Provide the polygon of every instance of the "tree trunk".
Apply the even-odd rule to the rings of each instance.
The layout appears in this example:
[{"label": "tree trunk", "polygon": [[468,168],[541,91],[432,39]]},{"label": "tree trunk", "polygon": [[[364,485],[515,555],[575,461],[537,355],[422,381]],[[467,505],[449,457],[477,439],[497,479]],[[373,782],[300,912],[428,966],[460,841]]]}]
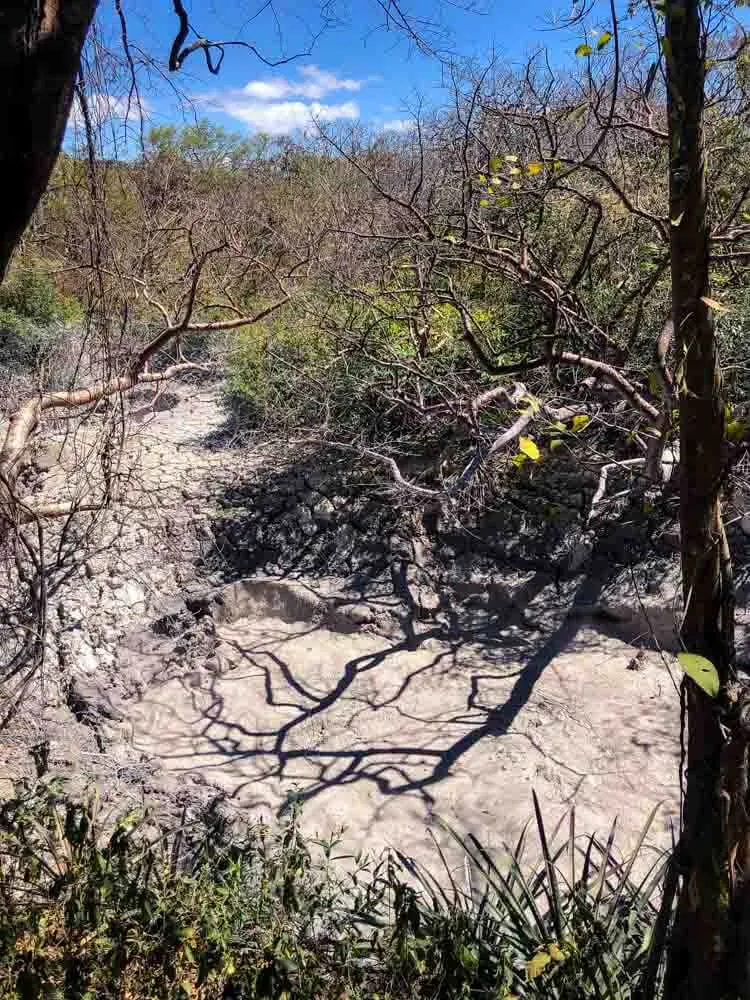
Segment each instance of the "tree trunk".
[{"label": "tree trunk", "polygon": [[667,969],[666,997],[692,1000],[746,996],[736,949],[743,924],[743,891],[747,833],[745,761],[747,741],[739,724],[733,666],[733,609],[730,564],[722,520],[720,496],[724,469],[724,408],[713,316],[705,300],[709,295],[709,240],[703,135],[705,53],[699,0],[673,0],[668,4],[664,49],[667,65],[670,148],[670,203],[672,300],[679,399],[681,496],[680,513],[684,614],[682,637],[686,650],[707,657],[717,669],[722,684],[719,699],[712,699],[690,680],[684,682],[683,695],[687,703],[687,784],[682,832],[677,858],[682,880]]},{"label": "tree trunk", "polygon": [[48,182],[60,150],[71,105],[84,42],[97,5],[97,0],[4,0],[0,6],[0,171],[6,191],[0,223],[0,280]]}]

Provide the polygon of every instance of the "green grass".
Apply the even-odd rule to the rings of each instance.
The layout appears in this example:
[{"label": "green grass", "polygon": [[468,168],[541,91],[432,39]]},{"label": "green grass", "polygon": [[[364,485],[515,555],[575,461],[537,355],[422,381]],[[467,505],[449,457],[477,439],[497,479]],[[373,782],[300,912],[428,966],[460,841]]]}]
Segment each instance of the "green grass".
[{"label": "green grass", "polygon": [[[395,853],[375,860],[338,856],[338,843],[305,840],[296,811],[275,833],[256,825],[232,832],[219,820],[162,834],[144,817],[126,816],[113,823],[102,818],[96,800],[72,804],[58,785],[29,787],[0,809],[0,998],[281,998],[307,1000],[510,998],[634,998],[648,961],[662,859],[642,879],[633,879],[633,864],[615,860],[612,835],[604,845],[594,838],[579,841],[572,817],[556,848],[548,837],[537,805],[536,846],[530,854],[526,835],[504,859],[495,861],[473,836],[464,842],[467,869],[457,881],[436,848],[437,877]],[[526,863],[527,855],[541,858],[536,867]]]}]

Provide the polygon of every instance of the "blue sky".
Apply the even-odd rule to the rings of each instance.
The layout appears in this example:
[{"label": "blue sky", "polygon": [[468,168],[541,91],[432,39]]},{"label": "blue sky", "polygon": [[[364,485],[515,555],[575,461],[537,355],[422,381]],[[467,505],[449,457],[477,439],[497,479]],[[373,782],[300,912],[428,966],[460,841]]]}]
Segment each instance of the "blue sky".
[{"label": "blue sky", "polygon": [[[439,63],[417,52],[398,30],[385,30],[383,11],[376,0],[345,0],[348,9],[337,8],[337,23],[329,24],[315,40],[311,53],[275,69],[266,66],[245,48],[228,48],[219,76],[210,75],[199,52],[190,57],[175,81],[193,103],[187,115],[206,117],[233,130],[285,134],[309,122],[311,115],[332,121],[362,120],[377,128],[402,128],[419,98],[429,105],[441,100],[441,71]],[[447,32],[437,40],[461,56],[485,57],[493,49],[501,58],[520,63],[529,52],[542,45],[572,48],[570,37],[549,29],[554,16],[571,10],[564,0],[555,5],[555,0],[487,0],[487,7],[469,13],[453,0],[441,6],[429,0],[404,0],[404,6],[416,18],[440,18]],[[246,0],[185,0],[191,21],[200,35],[213,38],[241,38],[254,43],[269,60],[306,50],[321,26],[321,6],[314,0],[281,0],[272,8]],[[177,24],[170,0],[122,0],[132,44],[165,63]],[[183,111],[155,72],[155,86],[144,89],[146,118],[152,124],[178,120]],[[104,39],[116,47],[119,31],[113,0],[102,0],[99,24]],[[103,110],[118,110],[123,99],[114,86],[94,97]]]}]

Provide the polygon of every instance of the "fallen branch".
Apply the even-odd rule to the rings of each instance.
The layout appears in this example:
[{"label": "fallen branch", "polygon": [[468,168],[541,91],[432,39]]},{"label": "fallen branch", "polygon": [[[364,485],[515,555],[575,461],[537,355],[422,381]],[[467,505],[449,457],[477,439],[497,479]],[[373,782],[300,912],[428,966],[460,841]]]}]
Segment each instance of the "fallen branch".
[{"label": "fallen branch", "polygon": [[31,437],[45,412],[56,409],[73,409],[97,402],[107,397],[124,392],[142,384],[162,382],[188,372],[209,370],[204,366],[187,362],[173,365],[159,372],[143,372],[124,375],[102,383],[73,390],[46,393],[37,399],[27,400],[11,418],[0,455],[0,475],[6,483],[13,484],[17,477],[19,465]]},{"label": "fallen branch", "polygon": [[616,469],[631,468],[640,465],[646,465],[646,457],[637,457],[630,459],[606,463],[600,469],[599,481],[595,492],[592,499],[587,522],[590,522],[596,513],[596,509],[603,499],[606,491],[608,476],[610,472]]}]

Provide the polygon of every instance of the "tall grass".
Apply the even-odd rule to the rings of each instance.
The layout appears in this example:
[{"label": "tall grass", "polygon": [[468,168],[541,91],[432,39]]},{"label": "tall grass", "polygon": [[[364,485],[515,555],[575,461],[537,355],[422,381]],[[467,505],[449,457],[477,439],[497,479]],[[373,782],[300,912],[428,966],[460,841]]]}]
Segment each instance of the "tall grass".
[{"label": "tall grass", "polygon": [[164,834],[134,814],[105,822],[95,799],[85,803],[67,802],[59,786],[42,785],[24,790],[0,810],[0,998],[273,998],[309,1000],[440,998],[604,998],[616,1000],[638,996],[648,960],[663,858],[636,879],[633,871],[645,869],[643,847],[626,862],[615,858],[613,828],[606,842],[577,838],[573,813],[558,846],[558,830],[549,838],[536,800],[536,839],[524,835],[504,859],[495,860],[473,836],[464,841],[466,862],[460,880],[435,848],[439,874],[431,874],[396,852],[374,860],[339,856],[337,843],[305,840],[295,812],[275,833],[257,825],[233,832],[221,821]]}]

